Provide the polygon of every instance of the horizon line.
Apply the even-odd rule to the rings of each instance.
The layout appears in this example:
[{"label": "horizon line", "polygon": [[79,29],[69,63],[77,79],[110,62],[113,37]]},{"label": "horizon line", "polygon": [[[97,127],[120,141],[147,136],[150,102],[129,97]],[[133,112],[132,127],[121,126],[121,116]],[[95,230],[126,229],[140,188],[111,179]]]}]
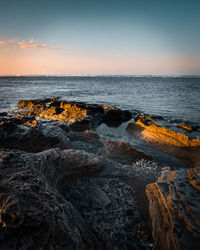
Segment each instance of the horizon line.
[{"label": "horizon line", "polygon": [[77,75],[73,74],[3,74],[5,75],[0,75],[0,77],[194,77],[199,78],[200,76],[200,74],[75,74]]}]

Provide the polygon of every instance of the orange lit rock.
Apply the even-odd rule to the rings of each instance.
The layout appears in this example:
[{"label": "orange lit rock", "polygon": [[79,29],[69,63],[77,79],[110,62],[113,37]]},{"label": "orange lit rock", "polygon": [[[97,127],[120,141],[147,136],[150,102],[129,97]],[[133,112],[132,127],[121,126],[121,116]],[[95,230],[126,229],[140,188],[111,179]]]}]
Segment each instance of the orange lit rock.
[{"label": "orange lit rock", "polygon": [[179,124],[175,127],[183,129],[187,131],[192,131],[193,130],[191,126],[183,124]]},{"label": "orange lit rock", "polygon": [[154,122],[148,121],[145,125],[146,120],[144,121],[139,119],[135,124],[141,126],[144,130],[142,131],[142,135],[148,140],[161,143],[174,145],[179,147],[190,146],[200,146],[200,140],[192,140],[188,138],[189,137],[180,133],[177,133],[169,129],[167,129]]},{"label": "orange lit rock", "polygon": [[183,169],[171,172],[163,172],[157,182],[146,186],[146,191],[149,201],[149,210],[151,217],[153,230],[152,234],[155,242],[154,249],[166,250],[185,249],[200,249],[200,173],[200,168],[193,168],[188,170]]},{"label": "orange lit rock", "polygon": [[81,120],[87,115],[87,111],[88,110],[77,107],[76,104],[67,103],[55,101],[54,102],[50,102],[50,105],[46,105],[47,102],[52,101],[52,99],[47,99],[43,100],[23,100],[18,103],[18,106],[25,107],[29,108],[31,110],[24,110],[24,113],[28,115],[32,114],[47,119],[51,119],[55,120],[68,122],[72,122],[76,120]]},{"label": "orange lit rock", "polygon": [[128,125],[127,130],[131,133],[138,138],[147,142],[149,146],[153,147],[161,151],[171,154],[183,162],[191,166],[200,166],[200,140],[192,140],[187,136],[183,134],[175,132],[169,129],[167,129],[152,121],[144,119],[138,119],[136,123],[130,122]]}]

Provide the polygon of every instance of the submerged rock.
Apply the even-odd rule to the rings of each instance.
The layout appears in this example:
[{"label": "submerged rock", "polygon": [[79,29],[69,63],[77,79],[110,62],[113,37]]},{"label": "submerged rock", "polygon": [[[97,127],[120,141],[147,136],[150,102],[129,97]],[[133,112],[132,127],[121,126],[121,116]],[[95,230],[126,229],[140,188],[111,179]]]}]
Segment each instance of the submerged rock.
[{"label": "submerged rock", "polygon": [[191,169],[185,170],[184,169],[171,172],[169,171],[164,171],[158,181],[152,184],[147,185],[146,191],[149,201],[149,209],[152,220],[152,224],[153,230],[152,234],[154,239],[154,248],[157,249],[167,250],[190,249],[200,249],[200,173],[200,168],[195,168]]}]

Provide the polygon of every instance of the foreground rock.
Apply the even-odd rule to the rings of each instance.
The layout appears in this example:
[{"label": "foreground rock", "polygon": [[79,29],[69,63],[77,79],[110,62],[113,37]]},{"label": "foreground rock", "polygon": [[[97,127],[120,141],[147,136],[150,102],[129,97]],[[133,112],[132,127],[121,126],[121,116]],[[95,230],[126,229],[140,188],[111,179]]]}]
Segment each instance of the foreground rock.
[{"label": "foreground rock", "polygon": [[102,164],[98,163],[95,159],[96,158],[80,152],[68,151],[49,150],[36,154],[29,154],[18,151],[8,152],[10,151],[1,151],[0,180],[0,248],[3,249],[93,249],[103,249],[100,242],[97,242],[78,212],[76,208],[66,201],[58,191],[62,186],[63,181],[73,174],[93,173],[102,169]]},{"label": "foreground rock", "polygon": [[[94,131],[102,122],[103,129],[109,129],[106,125],[111,126],[118,126],[123,122],[128,121],[132,116],[131,111],[123,111],[117,108],[77,102],[68,102],[49,98],[42,100],[27,100],[19,102],[20,110],[0,114],[0,233],[0,249],[102,249],[116,250],[143,249],[152,249],[151,228],[149,210],[152,218],[153,236],[155,242],[154,249],[199,249],[200,222],[199,199],[200,185],[199,181],[200,145],[199,140],[191,140],[186,136],[160,126],[152,121],[152,117],[147,117],[137,114],[133,114],[137,123],[130,122],[127,129],[132,134],[152,147],[172,155],[178,159],[196,168],[171,172],[169,167],[163,168],[161,178],[161,167],[151,160],[151,156],[137,150],[127,142],[118,141],[107,134],[103,137]],[[126,123],[118,129],[125,130]],[[130,142],[133,138],[124,131],[130,138]],[[109,128],[115,132],[117,128]]]},{"label": "foreground rock", "polygon": [[[122,166],[92,154],[87,153],[83,151],[70,149],[66,150],[52,149],[38,153],[27,153],[20,151],[1,150],[0,155],[0,249],[49,249],[109,249],[124,250],[132,248],[137,249],[152,249],[151,237],[149,233],[145,228],[145,222],[140,214],[138,205],[136,199],[134,188],[126,184],[118,178],[107,178],[102,176],[112,175],[112,173],[116,176],[126,175],[127,171],[123,171]],[[129,175],[137,173],[137,166],[129,166]]]},{"label": "foreground rock", "polygon": [[152,221],[154,244],[155,242],[154,248],[157,249],[169,250],[182,249],[200,249],[200,173],[200,167],[187,170],[179,170],[171,172],[169,171],[164,171],[158,181],[152,184],[147,185],[146,191],[149,201],[149,209]]}]

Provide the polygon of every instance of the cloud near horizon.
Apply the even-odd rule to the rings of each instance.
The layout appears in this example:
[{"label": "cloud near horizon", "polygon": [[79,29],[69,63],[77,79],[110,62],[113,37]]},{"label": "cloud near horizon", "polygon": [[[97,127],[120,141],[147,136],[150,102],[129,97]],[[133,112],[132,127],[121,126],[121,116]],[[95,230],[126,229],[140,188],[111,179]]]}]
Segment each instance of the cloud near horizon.
[{"label": "cloud near horizon", "polygon": [[44,43],[40,44],[39,43],[35,43],[32,41],[27,42],[25,41],[21,41],[17,43],[18,46],[23,49],[39,49],[37,48],[42,49],[56,49],[56,47],[54,46],[49,46],[49,45]]},{"label": "cloud near horizon", "polygon": [[0,45],[7,45],[13,47],[11,46],[17,47],[23,49],[50,49],[52,50],[58,48],[58,46],[49,45],[45,43],[42,43],[34,42],[34,40],[32,40],[28,41],[28,42],[24,40],[20,41],[13,40],[3,41],[0,40]]}]

